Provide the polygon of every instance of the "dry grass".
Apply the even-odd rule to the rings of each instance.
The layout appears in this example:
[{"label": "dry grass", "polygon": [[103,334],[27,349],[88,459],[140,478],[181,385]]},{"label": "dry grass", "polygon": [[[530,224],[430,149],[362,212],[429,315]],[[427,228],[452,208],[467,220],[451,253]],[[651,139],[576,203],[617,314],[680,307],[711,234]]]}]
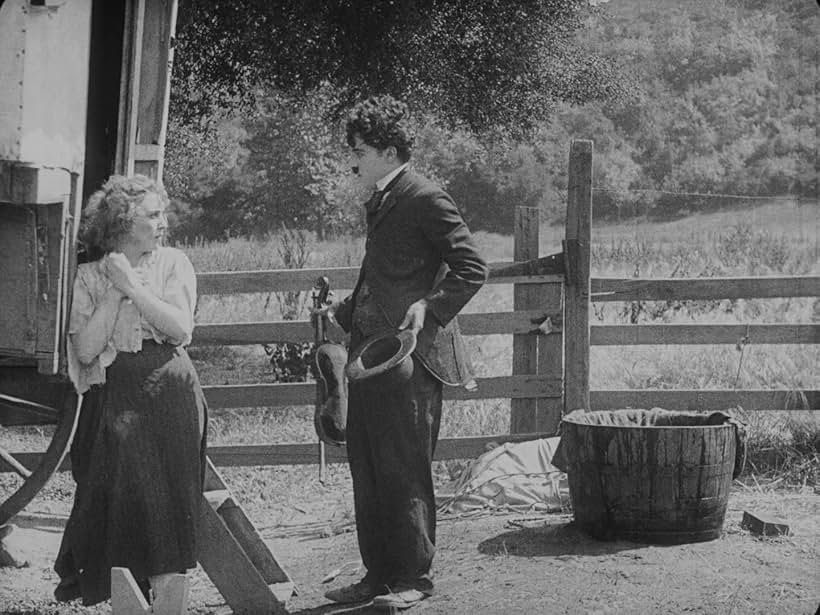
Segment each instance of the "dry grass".
[{"label": "dry grass", "polygon": [[[779,202],[748,210],[694,215],[674,222],[652,223],[643,220],[594,228],[591,265],[595,276],[690,277],[820,274],[820,226],[817,205]],[[797,402],[801,391],[820,388],[820,345],[755,346],[751,344],[741,352],[730,346],[687,346],[593,347],[591,351],[591,387],[597,389],[664,388],[770,388],[794,390]],[[591,323],[806,323],[820,320],[820,298],[797,299],[621,303],[594,303]],[[747,470],[761,476],[776,475],[788,483],[817,484],[820,412],[788,413],[748,412],[750,453]],[[238,444],[313,441],[311,408],[255,408],[216,412],[211,417],[210,440],[213,444]],[[282,239],[273,236],[265,241],[231,240],[225,243],[201,244],[184,247],[199,272],[283,268]],[[261,346],[192,348],[191,352],[205,384],[273,382],[272,368]],[[462,436],[508,432],[509,428],[509,399],[446,403],[441,436]],[[197,322],[233,322],[279,320],[283,310],[274,292],[263,294],[200,297]],[[467,338],[478,376],[484,377],[511,373],[511,336],[493,335]],[[363,252],[363,240],[346,238],[327,242],[308,241],[306,267],[357,266]],[[466,308],[469,313],[512,310],[512,287],[488,284]],[[0,430],[0,442],[14,450],[41,450],[50,438],[50,429]],[[512,259],[512,238],[480,231],[475,238],[489,262]],[[563,227],[543,227],[541,237],[541,255],[559,251]],[[303,310],[296,318],[307,318]]]},{"label": "dry grass", "polygon": [[[778,201],[749,210],[734,210],[692,215],[679,221],[654,223],[639,220],[594,228],[592,256],[593,275],[620,277],[697,277],[819,274],[817,204]],[[594,347],[591,352],[591,386],[596,389],[617,388],[770,388],[800,390],[820,388],[820,347],[814,345],[747,346],[741,351],[725,346]],[[619,303],[595,303],[591,317],[593,323],[794,323],[817,322],[818,299],[802,299]],[[749,414],[750,470],[759,474],[775,470],[791,482],[816,481],[818,413],[789,414],[760,412]],[[215,442],[263,442],[311,439],[310,408],[221,412],[214,420]],[[233,240],[226,244],[192,246],[187,249],[198,270],[236,270],[283,267],[280,241],[274,237],[264,242]],[[205,382],[247,382],[271,380],[261,349],[235,348],[193,350]],[[441,435],[456,436],[503,433],[509,430],[509,399],[446,403]],[[201,298],[198,319],[203,322],[269,320],[281,318],[281,312],[272,294]],[[478,375],[484,377],[510,374],[512,350],[509,336],[493,335],[467,338]],[[357,265],[363,250],[361,239],[346,239],[312,244],[307,267]],[[467,307],[467,312],[512,310],[512,290],[510,286],[486,285]],[[479,231],[475,239],[489,261],[511,260],[513,245],[510,237]],[[563,227],[543,226],[540,241],[542,255],[559,251]]]}]

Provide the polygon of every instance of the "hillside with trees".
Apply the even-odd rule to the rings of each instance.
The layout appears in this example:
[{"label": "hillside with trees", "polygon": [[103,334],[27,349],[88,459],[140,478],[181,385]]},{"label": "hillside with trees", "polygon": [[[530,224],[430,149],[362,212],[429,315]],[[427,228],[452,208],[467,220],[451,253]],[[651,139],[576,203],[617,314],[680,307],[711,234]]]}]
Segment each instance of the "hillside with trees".
[{"label": "hillside with trees", "polygon": [[579,0],[458,3],[430,0],[390,4],[337,2],[295,3],[196,1],[181,3],[165,174],[182,238],[264,234],[287,226],[315,231],[320,238],[361,231],[360,197],[349,173],[340,119],[353,100],[366,93],[387,92],[409,99],[418,113],[415,165],[447,186],[473,229],[509,230],[514,205],[539,206],[545,220],[558,221],[564,210],[567,153],[571,138],[593,138],[596,150],[594,207],[596,217],[671,216],[723,205],[723,200],[672,193],[706,193],[817,198],[818,31],[820,12],[814,3],[798,0],[691,0],[687,2],[614,0],[594,6]]}]

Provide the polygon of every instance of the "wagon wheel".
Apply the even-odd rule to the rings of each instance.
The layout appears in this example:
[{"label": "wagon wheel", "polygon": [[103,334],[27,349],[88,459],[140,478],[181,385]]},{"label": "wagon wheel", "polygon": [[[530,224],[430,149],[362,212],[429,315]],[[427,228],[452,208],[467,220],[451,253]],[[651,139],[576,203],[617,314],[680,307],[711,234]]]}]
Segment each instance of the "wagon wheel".
[{"label": "wagon wheel", "polygon": [[34,470],[30,471],[0,447],[0,456],[17,473],[24,479],[24,483],[0,505],[0,526],[6,523],[30,503],[62,464],[68,451],[76,430],[80,414],[80,404],[83,397],[72,394],[66,396],[63,411],[58,410],[52,407],[6,395],[0,393],[0,401],[5,405],[20,408],[26,413],[47,419],[51,418],[57,424],[57,428],[48,447],[39,464]]}]

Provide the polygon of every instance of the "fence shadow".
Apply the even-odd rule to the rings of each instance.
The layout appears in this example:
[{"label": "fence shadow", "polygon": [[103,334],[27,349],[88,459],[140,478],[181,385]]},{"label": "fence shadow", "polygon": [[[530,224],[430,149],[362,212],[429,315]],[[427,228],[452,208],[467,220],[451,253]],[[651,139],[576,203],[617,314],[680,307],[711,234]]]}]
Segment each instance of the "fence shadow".
[{"label": "fence shadow", "polygon": [[609,554],[642,548],[643,544],[624,541],[599,541],[584,533],[571,522],[558,524],[547,524],[536,527],[525,527],[504,532],[478,544],[478,551],[483,554],[496,556],[498,555],[528,557],[573,555],[588,556]]}]

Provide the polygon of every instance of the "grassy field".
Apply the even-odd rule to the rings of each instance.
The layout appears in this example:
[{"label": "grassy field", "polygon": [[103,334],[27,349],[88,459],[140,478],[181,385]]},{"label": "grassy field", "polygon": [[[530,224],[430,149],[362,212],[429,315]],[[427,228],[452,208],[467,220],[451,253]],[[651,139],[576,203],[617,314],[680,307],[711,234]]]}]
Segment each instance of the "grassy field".
[{"label": "grassy field", "polygon": [[[692,215],[670,222],[634,220],[618,224],[598,225],[593,230],[592,275],[598,277],[684,277],[820,275],[820,227],[817,204],[784,200],[755,207]],[[592,389],[653,388],[771,388],[798,391],[820,387],[820,347],[813,345],[747,345],[742,352],[732,346],[679,346],[593,347],[591,353],[591,385]],[[810,298],[721,301],[594,303],[591,323],[810,323],[820,319],[820,299]],[[185,246],[198,272],[280,268],[292,263],[307,267],[358,266],[363,250],[363,240],[347,238],[318,243],[306,236],[302,246],[276,235],[264,241],[232,240],[226,243]],[[798,452],[815,460],[794,476],[798,480],[815,480],[820,429],[820,412],[747,413],[752,441],[760,471],[782,471]],[[252,443],[312,440],[311,408],[253,409],[220,412],[212,422],[214,443]],[[230,322],[277,320],[287,311],[306,319],[306,292],[299,298],[270,294],[200,297],[197,322]],[[273,371],[261,346],[191,349],[205,383],[273,382]],[[509,400],[483,400],[448,403],[442,429],[443,436],[503,433],[509,430]],[[511,336],[470,336],[467,341],[479,376],[505,375],[511,373]],[[467,313],[512,310],[512,287],[488,284],[466,308]],[[481,232],[475,238],[488,261],[512,260],[513,246],[510,236]],[[560,251],[563,226],[544,226],[541,230],[541,255]]]},{"label": "grassy field", "polygon": [[[817,205],[784,201],[749,209],[722,211],[662,223],[640,220],[594,227],[591,272],[595,277],[695,277],[785,275],[820,275],[820,225]],[[591,353],[591,388],[597,389],[664,388],[767,388],[799,391],[820,388],[820,345],[759,345],[750,344],[741,352],[733,346],[675,346],[593,347]],[[593,304],[591,323],[808,323],[820,320],[820,298],[723,301],[614,303]],[[358,266],[363,250],[363,240],[347,238],[318,243],[305,234],[301,247],[291,234],[289,240],[277,235],[261,242],[237,239],[224,243],[183,246],[199,272],[282,268],[288,266]],[[820,476],[820,412],[793,411],[748,413],[752,472],[784,476],[791,482],[816,484]],[[209,438],[212,444],[250,444],[315,441],[312,424],[313,407],[239,408],[212,413]],[[203,347],[190,349],[204,384],[227,384],[276,381],[272,367],[262,345],[226,347]],[[197,313],[198,323],[279,320],[286,311],[306,319],[306,292],[299,299],[272,292],[265,294],[200,297]],[[447,401],[441,432],[446,437],[509,432],[509,400]],[[511,374],[512,349],[511,336],[468,336],[467,341],[479,377]],[[512,288],[507,285],[487,285],[466,308],[467,313],[512,310]],[[11,450],[43,450],[50,437],[50,428],[0,430],[4,445]],[[488,261],[512,260],[512,237],[483,232],[475,236]],[[541,232],[541,255],[559,251],[564,228],[546,225]],[[447,463],[450,472],[456,472],[461,464]]]}]

